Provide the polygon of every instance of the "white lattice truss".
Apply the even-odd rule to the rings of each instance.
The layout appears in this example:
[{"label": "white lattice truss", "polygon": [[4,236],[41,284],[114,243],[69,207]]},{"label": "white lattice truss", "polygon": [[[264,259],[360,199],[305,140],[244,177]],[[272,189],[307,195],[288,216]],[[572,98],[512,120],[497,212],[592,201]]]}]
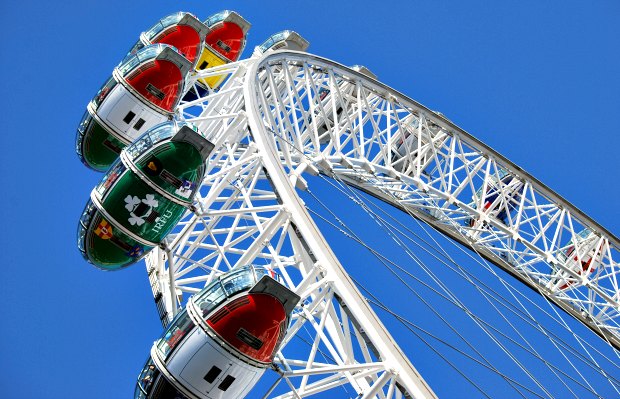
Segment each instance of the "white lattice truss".
[{"label": "white lattice truss", "polygon": [[[217,275],[242,264],[268,264],[280,272],[287,284],[303,298],[295,312],[276,367],[291,392],[278,397],[297,398],[345,385],[364,398],[435,397],[351,281],[308,214],[295,190],[307,187],[302,173],[321,173],[352,185],[422,220],[469,247],[539,292],[617,347],[620,343],[618,271],[618,239],[527,173],[438,114],[373,79],[331,61],[303,53],[277,52],[202,72],[190,80],[227,73],[229,78],[221,90],[180,106],[179,118],[194,122],[216,146],[193,213],[189,211],[162,248],[158,248],[147,257],[147,269],[162,321],[167,324],[183,298],[199,291]],[[287,353],[286,344],[303,330],[315,337],[306,353]],[[588,236],[578,234],[587,228]]]}]

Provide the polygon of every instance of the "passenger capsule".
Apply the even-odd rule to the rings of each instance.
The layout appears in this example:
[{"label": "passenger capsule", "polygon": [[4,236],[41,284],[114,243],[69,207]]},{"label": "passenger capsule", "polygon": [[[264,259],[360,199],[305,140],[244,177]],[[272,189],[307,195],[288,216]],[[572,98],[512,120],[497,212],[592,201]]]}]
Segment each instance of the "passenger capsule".
[{"label": "passenger capsule", "polygon": [[185,79],[191,68],[190,62],[172,47],[165,44],[158,44],[145,47],[126,59],[114,70],[112,75],[89,104],[83,118],[78,127],[76,142],[76,152],[85,165],[97,171],[105,171],[116,160],[122,149],[150,128],[171,118],[183,92]]},{"label": "passenger capsule", "polygon": [[297,33],[297,32],[289,30],[286,30],[279,32],[272,35],[259,46],[256,48],[255,53],[262,54],[266,53],[268,51],[273,51],[285,49],[296,51],[306,51],[309,46],[309,42]]},{"label": "passenger capsule", "polygon": [[262,267],[244,266],[233,270],[217,278],[189,300],[185,308],[179,312],[160,339],[155,342],[145,366],[139,375],[134,395],[136,399],[160,399],[178,397],[213,399],[226,398],[242,398],[249,392],[272,362],[286,333],[292,312],[300,298],[279,282],[273,271]]},{"label": "passenger capsule", "polygon": [[[580,276],[585,276],[594,272],[599,266],[602,260],[603,250],[603,244],[599,237],[588,229],[584,229],[576,235],[576,239],[569,242],[567,247],[558,256],[558,260],[576,274]],[[555,277],[551,280],[553,289],[565,290],[572,286],[575,287],[581,284],[581,280],[573,276],[558,266],[555,272]]]},{"label": "passenger capsule", "polygon": [[98,186],[94,189],[82,215],[78,230],[78,246],[86,260],[98,267],[107,270],[116,270],[127,266],[137,261],[152,248],[162,242],[190,206],[204,175],[206,159],[213,148],[212,144],[186,123],[166,122],[153,128],[121,152],[120,158],[108,171]]},{"label": "passenger capsule", "polygon": [[[329,129],[333,127],[337,120],[339,124],[347,123],[347,119],[341,116],[344,110],[342,99],[346,101],[350,101],[356,88],[355,82],[345,78],[341,78],[337,80],[339,91],[339,95],[331,95],[331,88],[323,86],[319,88],[318,95],[321,106],[315,111],[318,135],[321,144],[327,143],[332,138],[328,133]],[[350,68],[370,78],[376,79],[376,76],[366,67],[359,65],[355,65]],[[333,103],[335,103],[336,111],[336,118],[334,118],[333,111]],[[324,112],[325,118],[321,113],[321,107]],[[311,117],[309,122],[313,121]]]},{"label": "passenger capsule", "polygon": [[[508,224],[508,215],[514,211],[521,200],[521,195],[523,194],[524,184],[514,176],[510,174],[505,170],[500,168],[498,171],[497,176],[493,175],[488,182],[484,198],[481,202],[483,187],[480,187],[473,197],[472,207],[477,208],[482,202],[482,211],[490,216],[500,220],[503,224]],[[480,227],[479,219],[471,218],[466,223],[471,227]]]},{"label": "passenger capsule", "polygon": [[391,166],[398,171],[410,175],[415,175],[420,168],[419,173],[428,174],[427,170],[429,166],[435,159],[435,154],[448,138],[447,132],[443,131],[440,126],[427,119],[425,123],[421,124],[417,115],[409,114],[400,121],[400,128],[398,134],[393,135],[391,157]]},{"label": "passenger capsule", "polygon": [[[226,10],[210,16],[205,22],[209,30],[206,36],[204,49],[196,65],[196,70],[200,71],[233,62],[238,60],[246,44],[246,36],[251,24],[237,13],[233,11]],[[213,89],[217,89],[224,81],[227,75],[217,75],[206,78],[200,80],[200,82]]]},{"label": "passenger capsule", "polygon": [[174,47],[194,66],[202,52],[204,42],[208,29],[205,24],[198,20],[193,14],[185,12],[177,12],[161,19],[147,31],[142,33],[139,39],[126,56],[129,57],[135,54],[143,48],[149,45],[159,43],[167,44]]}]

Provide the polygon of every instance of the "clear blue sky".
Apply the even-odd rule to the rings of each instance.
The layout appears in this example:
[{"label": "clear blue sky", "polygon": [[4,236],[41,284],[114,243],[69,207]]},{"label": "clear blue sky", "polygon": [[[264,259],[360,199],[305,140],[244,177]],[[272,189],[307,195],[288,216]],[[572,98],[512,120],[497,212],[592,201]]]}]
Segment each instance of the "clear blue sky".
[{"label": "clear blue sky", "polygon": [[[226,1],[74,1],[51,1],[0,2],[0,20],[6,36],[0,41],[1,113],[3,153],[0,159],[0,198],[1,244],[0,294],[2,299],[0,353],[0,396],[8,398],[122,398],[132,395],[135,378],[160,327],[142,264],[119,273],[104,273],[84,263],[77,250],[75,233],[78,218],[90,191],[101,177],[81,165],[74,151],[75,129],[89,100],[142,31],[166,14],[183,9],[204,18],[224,8],[235,9],[252,23],[246,53],[272,33],[286,28],[298,31],[312,43],[309,51],[347,65],[364,64],[387,84],[446,116],[548,185],[616,235],[620,234],[620,161],[617,153],[620,146],[620,1],[581,2],[505,1],[501,6],[487,1],[416,2],[412,1]],[[437,391],[453,398],[461,391],[446,384],[432,366],[434,359],[422,359],[423,371]]]}]

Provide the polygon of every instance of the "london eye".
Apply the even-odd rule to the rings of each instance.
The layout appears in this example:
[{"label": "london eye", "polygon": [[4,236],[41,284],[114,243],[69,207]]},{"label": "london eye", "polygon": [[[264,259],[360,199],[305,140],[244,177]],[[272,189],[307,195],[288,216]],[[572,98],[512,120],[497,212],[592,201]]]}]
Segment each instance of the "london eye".
[{"label": "london eye", "polygon": [[[144,34],[91,102],[78,131],[76,145],[79,158],[93,170],[108,171],[91,194],[80,221],[78,245],[86,260],[105,270],[123,269],[143,259],[162,330],[137,378],[135,397],[171,397],[172,392],[189,397],[244,397],[268,369],[271,380],[258,396],[285,398],[313,396],[375,398],[436,397],[436,390],[416,367],[416,354],[403,350],[383,317],[405,328],[474,387],[481,396],[492,396],[481,381],[469,376],[463,358],[502,381],[505,390],[522,397],[599,396],[597,383],[618,394],[618,351],[620,344],[618,265],[620,242],[616,236],[533,176],[443,116],[385,84],[366,67],[349,67],[307,52],[309,43],[293,30],[272,35],[247,58],[240,58],[249,24],[236,12],[224,11],[200,22],[182,13]],[[412,298],[400,298],[443,320],[431,302],[446,301],[493,346],[492,355],[460,335],[461,323],[444,323],[463,343],[460,349],[425,329],[411,314],[406,315],[366,288],[368,276],[391,275],[411,291]],[[464,279],[510,327],[506,331],[478,315],[441,280],[441,267]],[[364,251],[369,262],[353,270],[332,247],[325,230],[330,228],[349,242],[353,251]],[[160,32],[191,25],[201,53],[189,46],[184,52],[174,47],[174,40],[157,42]],[[568,366],[557,366],[512,324],[516,318],[535,331]],[[552,389],[512,352],[524,352],[553,378]],[[373,221],[371,237],[347,220],[348,207]],[[371,241],[373,235],[385,235],[403,251],[405,262]],[[500,353],[519,370],[519,378],[505,373],[491,358]],[[539,312],[575,337],[569,342],[540,321]],[[476,259],[464,265],[448,252],[465,248]],[[504,288],[503,294],[488,285],[481,269]],[[458,362],[437,348],[444,345],[462,357]],[[575,320],[585,327],[579,334],[571,333]],[[438,297],[427,298],[423,291],[430,290]],[[335,206],[329,201],[343,201],[347,205]],[[417,254],[424,250],[434,261]]]}]

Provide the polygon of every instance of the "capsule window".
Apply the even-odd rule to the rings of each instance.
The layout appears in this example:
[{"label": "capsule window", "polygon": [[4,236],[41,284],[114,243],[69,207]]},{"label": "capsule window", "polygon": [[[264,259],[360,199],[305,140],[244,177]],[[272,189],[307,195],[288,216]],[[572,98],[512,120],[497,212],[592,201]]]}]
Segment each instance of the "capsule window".
[{"label": "capsule window", "polygon": [[235,380],[235,377],[230,376],[232,375],[227,375],[219,385],[218,388],[223,391],[226,391],[231,385]]},{"label": "capsule window", "polygon": [[200,65],[198,69],[203,70],[207,68],[208,64],[208,62],[207,61],[203,61]]},{"label": "capsule window", "polygon": [[194,327],[194,324],[186,311],[184,311],[179,313],[170,325],[158,343],[158,349],[160,353],[166,360],[172,351]]},{"label": "capsule window", "polygon": [[163,167],[162,163],[159,159],[154,156],[151,156],[147,161],[142,169],[147,175],[152,176],[158,176],[161,172]]},{"label": "capsule window", "polygon": [[222,40],[218,40],[217,43],[218,47],[219,47],[226,52],[230,52],[231,51],[231,47],[225,44]]},{"label": "capsule window", "polygon": [[134,112],[130,111],[129,111],[123,119],[123,121],[127,124],[129,124],[133,119],[136,115]]},{"label": "capsule window", "polygon": [[213,383],[217,377],[218,377],[222,370],[216,366],[212,366],[208,373],[204,376],[204,380],[208,382],[209,383]]},{"label": "capsule window", "polygon": [[165,181],[177,188],[181,187],[183,183],[183,181],[175,176],[171,173],[165,169],[163,169],[160,174],[160,177]]},{"label": "capsule window", "polygon": [[118,154],[120,154],[121,150],[121,148],[109,140],[107,139],[103,141],[103,145],[105,146],[114,152]]},{"label": "capsule window", "polygon": [[140,130],[143,126],[145,122],[145,120],[141,118],[140,117],[136,123],[135,122],[134,129],[136,130]]},{"label": "capsule window", "polygon": [[260,350],[263,345],[263,341],[258,338],[245,329],[244,328],[240,328],[236,334],[237,338],[251,347],[256,350]]},{"label": "capsule window", "polygon": [[165,93],[150,83],[149,83],[146,88],[147,91],[154,96],[160,100],[164,100],[165,96]]}]

